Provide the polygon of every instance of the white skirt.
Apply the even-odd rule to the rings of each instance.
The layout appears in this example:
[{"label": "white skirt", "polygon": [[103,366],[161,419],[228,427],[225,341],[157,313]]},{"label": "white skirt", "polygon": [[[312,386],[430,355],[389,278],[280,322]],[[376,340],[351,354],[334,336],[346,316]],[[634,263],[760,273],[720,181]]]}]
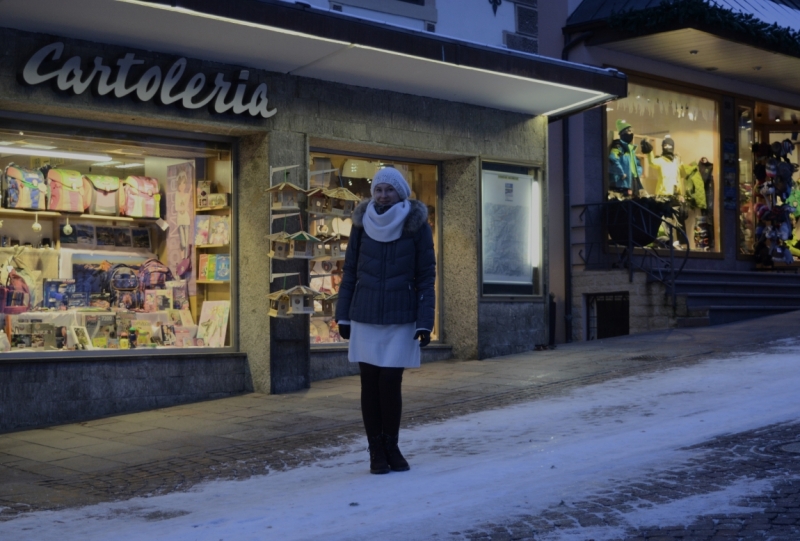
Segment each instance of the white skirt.
[{"label": "white skirt", "polygon": [[349,361],[353,363],[362,362],[381,367],[419,368],[420,364],[420,350],[419,341],[413,338],[416,331],[416,323],[385,325],[375,325],[352,321],[348,355]]}]

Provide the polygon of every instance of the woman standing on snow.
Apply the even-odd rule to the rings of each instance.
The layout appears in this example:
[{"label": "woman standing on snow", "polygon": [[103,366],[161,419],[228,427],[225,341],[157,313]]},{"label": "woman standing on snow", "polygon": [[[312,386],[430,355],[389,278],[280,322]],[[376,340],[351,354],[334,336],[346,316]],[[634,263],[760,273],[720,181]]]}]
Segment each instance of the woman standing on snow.
[{"label": "woman standing on snow", "polygon": [[372,199],[361,203],[353,213],[353,228],[346,253],[343,276],[336,311],[336,318],[342,338],[350,339],[348,360],[359,363],[361,379],[361,397],[362,415],[369,443],[371,474],[383,474],[392,471],[407,471],[410,467],[397,446],[402,406],[401,389],[403,369],[420,367],[420,348],[429,344],[434,321],[435,298],[434,294],[435,262],[432,232],[427,220],[427,207],[422,203],[410,198],[410,188],[402,175],[394,167],[386,167],[376,173],[371,186]]}]

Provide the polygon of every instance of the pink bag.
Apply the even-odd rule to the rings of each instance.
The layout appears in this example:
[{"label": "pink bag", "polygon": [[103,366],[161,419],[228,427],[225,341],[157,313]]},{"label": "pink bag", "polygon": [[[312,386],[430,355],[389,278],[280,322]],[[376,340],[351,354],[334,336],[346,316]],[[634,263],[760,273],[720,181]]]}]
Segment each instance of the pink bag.
[{"label": "pink bag", "polygon": [[47,176],[50,192],[49,210],[80,213],[84,212],[87,206],[84,196],[84,188],[82,175],[80,172],[53,168],[48,171]]},{"label": "pink bag", "polygon": [[126,216],[142,218],[160,218],[160,201],[159,184],[157,179],[143,176],[129,176],[122,183],[120,191],[120,214]]},{"label": "pink bag", "polygon": [[9,273],[6,286],[0,286],[0,294],[3,314],[17,314],[27,312],[30,308],[31,298],[30,289],[24,278],[13,270]]}]

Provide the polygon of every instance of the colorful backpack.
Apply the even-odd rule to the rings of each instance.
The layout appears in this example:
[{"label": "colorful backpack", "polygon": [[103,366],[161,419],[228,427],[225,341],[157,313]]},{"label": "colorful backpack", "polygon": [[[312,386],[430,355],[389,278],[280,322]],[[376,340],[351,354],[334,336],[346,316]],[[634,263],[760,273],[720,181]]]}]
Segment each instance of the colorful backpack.
[{"label": "colorful backpack", "polygon": [[137,270],[130,266],[123,264],[118,264],[111,267],[106,273],[106,278],[104,289],[111,297],[110,303],[114,306],[127,309],[134,309],[139,307],[141,297],[139,293],[139,276]]},{"label": "colorful backpack", "polygon": [[47,187],[42,173],[38,170],[32,170],[23,168],[11,163],[5,169],[3,178],[5,196],[4,200],[6,208],[45,210],[46,206]]},{"label": "colorful backpack", "polygon": [[22,275],[13,270],[8,275],[6,286],[0,288],[0,292],[2,292],[2,311],[6,314],[17,314],[26,312],[30,310],[32,300],[30,286]]},{"label": "colorful backpack", "polygon": [[154,178],[141,176],[128,176],[122,183],[120,191],[120,204],[121,214],[127,216],[141,218],[160,218],[160,197],[158,180]]},{"label": "colorful backpack", "polygon": [[84,212],[86,208],[86,201],[84,195],[84,189],[82,175],[80,172],[55,168],[50,168],[47,173],[47,180],[49,185],[50,199],[48,207],[50,210],[80,213]]},{"label": "colorful backpack", "polygon": [[115,216],[119,215],[120,205],[119,197],[120,181],[119,177],[94,175],[84,175],[83,180],[84,192],[86,196],[86,209],[88,213],[98,215]]},{"label": "colorful backpack", "polygon": [[145,291],[151,289],[165,289],[167,281],[174,281],[173,274],[167,265],[155,258],[151,258],[146,261],[140,266],[138,276],[139,284],[140,298],[144,298]]}]

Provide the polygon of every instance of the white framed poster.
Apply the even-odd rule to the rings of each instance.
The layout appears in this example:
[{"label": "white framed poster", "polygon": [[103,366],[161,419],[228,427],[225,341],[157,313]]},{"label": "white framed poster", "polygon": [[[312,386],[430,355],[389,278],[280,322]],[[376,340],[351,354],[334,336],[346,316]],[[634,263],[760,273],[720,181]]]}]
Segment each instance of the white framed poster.
[{"label": "white framed poster", "polygon": [[482,276],[484,284],[496,284],[530,286],[534,285],[534,271],[539,265],[541,232],[539,183],[536,178],[530,175],[489,170],[483,170],[482,175]]}]

